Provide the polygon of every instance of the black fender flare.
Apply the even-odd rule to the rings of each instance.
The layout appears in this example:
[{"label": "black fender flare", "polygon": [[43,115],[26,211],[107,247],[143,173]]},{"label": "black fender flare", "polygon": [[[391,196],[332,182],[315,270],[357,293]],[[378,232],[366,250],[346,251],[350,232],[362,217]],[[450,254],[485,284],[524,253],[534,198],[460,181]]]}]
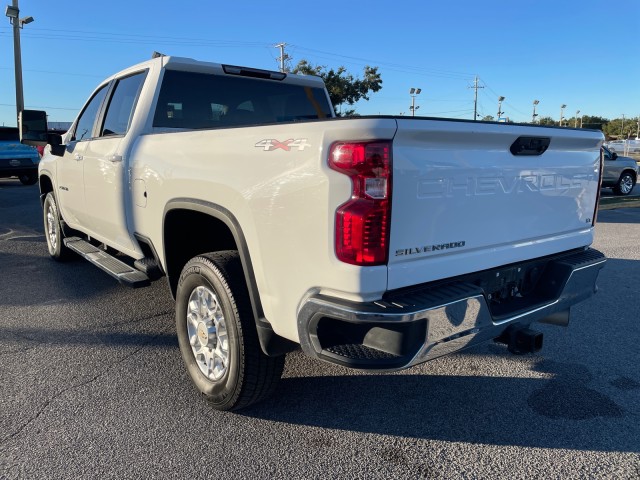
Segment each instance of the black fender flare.
[{"label": "black fender flare", "polygon": [[[299,348],[298,344],[278,335],[274,332],[270,322],[266,319],[261,302],[248,245],[239,222],[229,210],[222,206],[209,202],[197,199],[183,197],[170,200],[166,205],[163,214],[163,233],[167,214],[173,210],[191,210],[211,216],[225,224],[234,238],[240,257],[261,346],[264,353],[270,356],[278,356]],[[167,255],[166,246],[163,241],[163,256],[166,264]]]}]

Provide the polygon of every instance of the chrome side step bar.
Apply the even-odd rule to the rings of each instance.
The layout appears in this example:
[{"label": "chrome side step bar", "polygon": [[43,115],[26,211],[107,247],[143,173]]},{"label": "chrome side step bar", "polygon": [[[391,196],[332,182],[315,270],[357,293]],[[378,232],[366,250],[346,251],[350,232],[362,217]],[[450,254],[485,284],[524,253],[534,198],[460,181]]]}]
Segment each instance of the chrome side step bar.
[{"label": "chrome side step bar", "polygon": [[81,256],[113,277],[124,285],[133,288],[138,288],[150,285],[150,279],[146,274],[130,266],[88,242],[78,237],[70,237],[64,239],[64,243],[68,248]]}]

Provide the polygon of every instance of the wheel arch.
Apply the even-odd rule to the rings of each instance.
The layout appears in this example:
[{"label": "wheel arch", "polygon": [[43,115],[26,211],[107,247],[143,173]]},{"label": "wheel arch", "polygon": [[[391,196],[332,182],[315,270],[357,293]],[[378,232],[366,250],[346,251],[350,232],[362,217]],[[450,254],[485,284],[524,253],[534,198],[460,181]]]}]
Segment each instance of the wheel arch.
[{"label": "wheel arch", "polygon": [[[163,217],[163,253],[165,268],[172,295],[175,298],[178,283],[182,269],[191,258],[204,253],[226,250],[238,250],[262,349],[266,355],[279,355],[297,349],[297,344],[277,335],[266,318],[263,309],[248,246],[239,222],[229,210],[219,205],[196,199],[184,198],[170,200],[165,207]],[[199,226],[209,232],[216,231],[215,236],[184,235],[184,227],[197,221]]]},{"label": "wheel arch", "polygon": [[54,191],[53,182],[51,178],[47,174],[43,174],[39,176],[39,187],[40,193],[41,205],[44,205],[44,200],[47,194]]}]

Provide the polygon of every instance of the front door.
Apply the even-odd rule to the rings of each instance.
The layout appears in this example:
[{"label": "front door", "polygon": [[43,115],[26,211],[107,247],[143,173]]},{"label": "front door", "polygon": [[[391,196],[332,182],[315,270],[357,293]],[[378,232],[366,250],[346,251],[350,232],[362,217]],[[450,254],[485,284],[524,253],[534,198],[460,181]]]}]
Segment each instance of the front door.
[{"label": "front door", "polygon": [[84,153],[94,134],[94,130],[97,118],[108,89],[108,85],[103,85],[93,96],[86,105],[74,125],[71,140],[67,143],[64,155],[57,163],[57,189],[56,193],[60,210],[65,221],[72,226],[79,226],[84,225],[85,205],[84,176]]},{"label": "front door", "polygon": [[98,136],[90,141],[84,153],[84,188],[86,208],[85,217],[88,228],[99,238],[109,240],[112,246],[127,253],[135,249],[134,242],[127,225],[127,220],[130,214],[129,176],[125,161],[127,145],[126,136],[130,126],[136,102],[146,75],[146,71],[117,80],[111,94],[101,127],[98,130]]}]

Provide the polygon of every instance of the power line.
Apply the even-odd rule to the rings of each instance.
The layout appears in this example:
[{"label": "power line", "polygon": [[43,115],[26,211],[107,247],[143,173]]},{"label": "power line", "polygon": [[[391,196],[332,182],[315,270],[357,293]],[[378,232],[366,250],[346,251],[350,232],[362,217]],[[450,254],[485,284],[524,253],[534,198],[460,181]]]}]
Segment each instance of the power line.
[{"label": "power line", "polygon": [[408,72],[422,73],[426,75],[443,77],[448,78],[453,78],[468,79],[473,76],[472,74],[447,70],[430,68],[418,67],[395,63],[344,55],[308,48],[297,45],[291,45],[299,50],[317,54],[322,58],[322,55],[327,55],[331,57],[342,58],[370,64],[375,64],[379,66],[384,66],[392,70],[398,70]]},{"label": "power line", "polygon": [[[23,71],[28,72],[39,73],[54,74],[74,76],[80,76],[96,78],[105,78],[109,75],[98,75],[78,73],[64,72],[41,70],[23,69]],[[0,70],[11,70],[11,68],[7,67],[0,67]]]},{"label": "power line", "polygon": [[[215,40],[199,38],[165,36],[107,32],[80,30],[66,30],[37,28],[33,28],[28,32],[30,37],[57,39],[96,39],[114,41],[113,37],[122,37],[125,43],[135,42],[140,44],[140,39],[144,39],[158,41],[197,42],[201,44],[216,46],[244,47],[249,46],[266,46],[271,44],[263,42],[237,41],[235,40]],[[45,34],[39,34],[36,32],[61,32],[47,35]],[[9,29],[6,27],[0,27],[0,31]],[[85,34],[92,35],[92,37],[86,37]]]},{"label": "power line", "polygon": [[[29,107],[33,109],[62,110],[76,111],[76,113],[79,109],[79,108],[57,107],[47,106],[29,105]],[[15,104],[10,104],[0,103],[0,106],[11,107],[15,107]]]},{"label": "power line", "polygon": [[[505,101],[504,104],[506,105],[516,112],[519,113],[524,116],[527,117],[529,116],[529,113],[526,113],[518,109],[508,102]],[[500,97],[502,95],[498,95],[483,79],[483,83],[489,91],[490,90],[496,97]]]}]

